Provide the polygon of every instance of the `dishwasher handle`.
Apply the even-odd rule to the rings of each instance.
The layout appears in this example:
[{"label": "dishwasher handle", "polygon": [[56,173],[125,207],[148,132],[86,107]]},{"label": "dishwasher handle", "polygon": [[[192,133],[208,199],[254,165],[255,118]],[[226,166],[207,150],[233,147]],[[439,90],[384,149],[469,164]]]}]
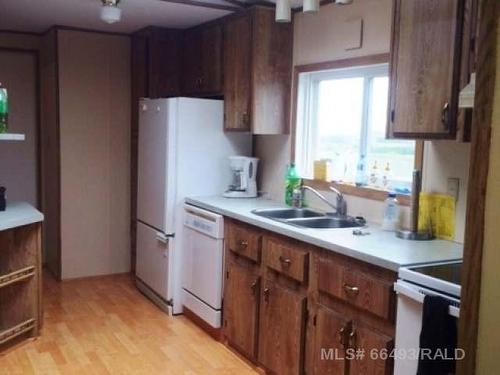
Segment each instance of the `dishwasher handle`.
[{"label": "dishwasher handle", "polygon": [[429,290],[419,286],[415,285],[399,280],[394,285],[394,289],[397,293],[405,296],[419,303],[423,304],[425,295],[440,296],[451,302],[450,303],[449,310],[449,314],[455,318],[459,318],[460,308],[456,306],[460,304],[459,300],[445,295],[438,292]]}]

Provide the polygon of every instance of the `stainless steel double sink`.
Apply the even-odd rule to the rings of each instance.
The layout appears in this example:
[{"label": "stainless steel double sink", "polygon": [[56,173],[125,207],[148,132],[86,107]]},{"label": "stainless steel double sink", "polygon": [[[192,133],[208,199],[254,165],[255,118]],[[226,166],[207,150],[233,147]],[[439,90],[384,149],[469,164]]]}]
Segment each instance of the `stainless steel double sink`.
[{"label": "stainless steel double sink", "polygon": [[305,228],[327,229],[344,228],[353,228],[365,226],[365,222],[363,219],[346,216],[342,216],[331,214],[326,214],[305,208],[278,208],[274,209],[258,209],[251,211],[256,215],[292,225]]}]

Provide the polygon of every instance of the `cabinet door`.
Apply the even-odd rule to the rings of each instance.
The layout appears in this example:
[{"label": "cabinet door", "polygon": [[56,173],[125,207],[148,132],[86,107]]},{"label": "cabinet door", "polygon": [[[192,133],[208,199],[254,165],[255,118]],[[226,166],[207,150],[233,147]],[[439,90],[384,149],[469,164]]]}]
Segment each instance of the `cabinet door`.
[{"label": "cabinet door", "polygon": [[389,355],[393,347],[393,339],[380,333],[374,331],[367,327],[360,326],[358,327],[353,322],[352,333],[353,331],[351,347],[355,349],[360,349],[364,356],[360,359],[351,359],[349,375],[388,375],[392,373],[393,366],[393,362]]},{"label": "cabinet door", "polygon": [[252,23],[251,14],[248,13],[228,20],[224,26],[224,120],[224,124],[225,130],[246,131],[251,131],[250,118],[250,109],[251,89],[250,85],[251,69]]},{"label": "cabinet door", "polygon": [[455,137],[457,115],[460,72],[461,35],[463,6],[463,0],[396,0],[394,4],[392,49],[391,54],[391,78],[389,120],[389,134],[396,138],[451,138]]},{"label": "cabinet door", "polygon": [[270,282],[266,280],[262,293],[261,299],[259,349],[259,362],[274,374],[286,375],[291,374],[299,374],[303,373],[303,359],[305,320],[305,298],[302,296]]},{"label": "cabinet door", "polygon": [[222,84],[222,26],[218,24],[189,30],[184,33],[183,40],[183,93],[190,95],[222,95],[223,91]]},{"label": "cabinet door", "polygon": [[312,360],[313,372],[316,375],[341,375],[346,373],[346,365],[344,348],[341,342],[346,335],[346,330],[348,325],[348,321],[338,313],[330,309],[320,306],[314,320],[314,335]]},{"label": "cabinet door", "polygon": [[181,50],[181,35],[179,31],[158,29],[154,28],[150,33],[149,44],[149,54],[148,58],[149,64],[149,98],[158,98],[178,96],[180,93],[180,88]]},{"label": "cabinet door", "polygon": [[256,355],[258,313],[260,284],[259,277],[254,274],[250,268],[234,263],[227,263],[223,308],[224,333],[230,344],[234,346],[245,355],[251,359],[255,359]]},{"label": "cabinet door", "polygon": [[204,28],[201,33],[201,80],[200,85],[202,94],[223,94],[223,69],[222,65],[223,51],[223,33],[221,24],[217,24],[212,26]]},{"label": "cabinet door", "polygon": [[201,79],[202,73],[201,68],[202,64],[201,41],[201,34],[198,29],[194,30],[189,30],[184,33],[183,38],[183,63],[183,82],[182,86],[184,94],[196,94],[200,89]]}]

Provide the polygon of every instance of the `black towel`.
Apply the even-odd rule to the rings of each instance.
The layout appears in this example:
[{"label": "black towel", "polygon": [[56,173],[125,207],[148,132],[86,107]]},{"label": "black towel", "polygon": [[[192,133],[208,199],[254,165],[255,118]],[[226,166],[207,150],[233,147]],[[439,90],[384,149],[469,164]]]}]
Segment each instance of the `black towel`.
[{"label": "black towel", "polygon": [[[449,314],[449,308],[450,302],[443,297],[426,295],[423,304],[422,329],[420,335],[420,344],[421,354],[419,359],[417,375],[446,375],[455,373],[455,359],[444,359],[441,357],[454,358],[457,341],[457,319]],[[423,355],[425,353],[430,351],[430,355]]]}]

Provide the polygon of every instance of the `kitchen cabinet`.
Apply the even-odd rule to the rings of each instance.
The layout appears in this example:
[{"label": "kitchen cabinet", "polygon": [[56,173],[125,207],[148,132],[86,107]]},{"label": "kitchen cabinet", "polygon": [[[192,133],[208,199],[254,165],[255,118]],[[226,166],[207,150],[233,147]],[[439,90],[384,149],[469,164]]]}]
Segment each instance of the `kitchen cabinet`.
[{"label": "kitchen cabinet", "polygon": [[228,18],[224,24],[224,57],[223,61],[224,71],[225,131],[250,131],[256,134],[282,134],[288,132],[289,119],[292,58],[293,26],[289,23],[282,24],[274,22],[274,9],[255,7],[245,12]]},{"label": "kitchen cabinet", "polygon": [[183,73],[182,80],[182,91],[184,95],[197,96],[212,96],[223,95],[222,45],[223,40],[222,25],[218,23],[205,26],[203,25],[199,27],[185,31],[183,35],[182,56]]},{"label": "kitchen cabinet", "polygon": [[[395,311],[395,294],[392,287],[397,278],[397,273],[356,260],[233,220],[226,218],[226,245],[225,260],[226,278],[223,310],[224,334],[228,343],[249,359],[274,374],[378,374],[390,374],[394,365],[388,355],[393,346]],[[349,359],[347,349],[362,351],[366,355],[361,359]],[[375,360],[370,356],[381,355]]]},{"label": "kitchen cabinet", "polygon": [[439,139],[454,138],[456,134],[458,107],[458,97],[460,89],[462,36],[464,5],[464,0],[394,0],[393,12],[390,85],[389,124],[388,134],[393,138],[428,139]]},{"label": "kitchen cabinet", "polygon": [[392,338],[362,325],[358,326],[356,321],[353,321],[351,325],[350,330],[347,334],[350,348],[364,354],[362,358],[356,358],[349,361],[349,375],[378,374],[383,375],[392,373],[393,361],[390,355],[394,342]]},{"label": "kitchen cabinet", "polygon": [[319,305],[313,324],[314,326],[314,334],[312,342],[313,348],[313,353],[312,366],[314,375],[342,375],[346,374],[345,348],[343,342],[346,332],[346,328],[349,322],[345,317],[335,311]]},{"label": "kitchen cabinet", "polygon": [[306,299],[300,294],[281,286],[274,282],[266,280],[263,286],[260,311],[259,362],[267,369],[276,374],[285,375],[302,373],[303,363],[303,346],[305,329]]},{"label": "kitchen cabinet", "polygon": [[259,303],[260,287],[260,278],[249,268],[234,262],[230,262],[226,268],[226,275],[224,297],[224,333],[228,341],[234,346],[243,354],[252,359],[256,359],[257,337],[257,320]]},{"label": "kitchen cabinet", "polygon": [[144,80],[141,82],[136,82],[137,87],[142,89],[135,92],[135,97],[139,98],[141,97],[158,98],[179,96],[181,88],[180,72],[181,64],[181,32],[177,30],[166,29],[155,27],[149,27],[136,33],[132,37],[132,64],[133,78],[136,74]]}]

